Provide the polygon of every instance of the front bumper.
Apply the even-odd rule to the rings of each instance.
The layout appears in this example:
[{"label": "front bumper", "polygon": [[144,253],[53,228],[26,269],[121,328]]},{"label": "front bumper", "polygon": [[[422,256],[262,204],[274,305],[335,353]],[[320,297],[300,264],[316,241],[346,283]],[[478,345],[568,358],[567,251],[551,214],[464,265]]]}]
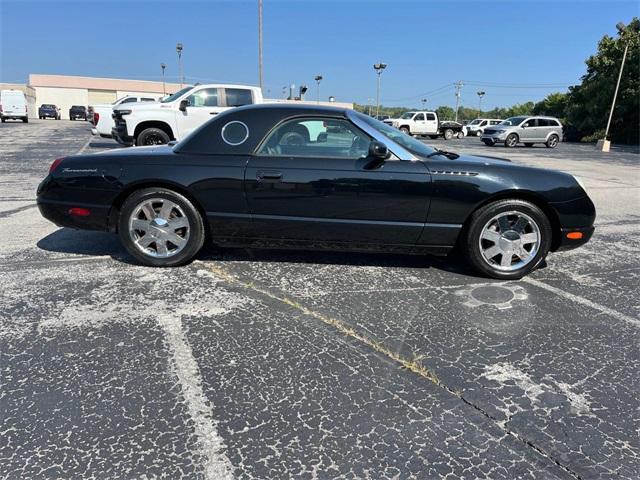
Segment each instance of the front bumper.
[{"label": "front bumper", "polygon": [[[561,228],[561,237],[560,242],[555,251],[564,251],[577,248],[587,243],[591,238],[595,229],[594,225],[589,227],[571,228]],[[572,238],[570,237],[575,234],[579,234],[580,238]]]},{"label": "front bumper", "polygon": [[508,133],[504,132],[506,133],[495,133],[491,134],[483,133],[481,137],[482,142],[483,141],[488,140],[495,142],[493,143],[503,142],[505,141],[508,134]]}]

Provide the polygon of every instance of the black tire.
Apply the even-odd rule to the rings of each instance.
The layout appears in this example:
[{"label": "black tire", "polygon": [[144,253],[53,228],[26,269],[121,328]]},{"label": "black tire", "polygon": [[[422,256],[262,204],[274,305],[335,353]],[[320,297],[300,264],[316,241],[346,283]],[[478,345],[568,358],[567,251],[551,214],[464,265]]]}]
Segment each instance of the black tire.
[{"label": "black tire", "polygon": [[527,143],[529,142],[525,143],[524,142],[524,146],[529,148],[533,147],[534,144],[532,143]]},{"label": "black tire", "polygon": [[460,132],[458,132],[457,137],[458,139],[462,139],[464,138],[464,134],[461,130]]},{"label": "black tire", "polygon": [[74,121],[74,118],[72,117],[70,117],[70,121]]},{"label": "black tire", "polygon": [[[144,265],[156,267],[173,267],[190,263],[203,246],[206,234],[203,219],[196,207],[184,196],[174,191],[159,187],[143,189],[132,193],[125,201],[121,209],[118,221],[118,233],[122,243],[129,253]],[[135,244],[129,229],[129,221],[137,208],[141,203],[152,199],[167,199],[179,206],[188,221],[189,237],[182,250],[169,257],[159,258],[145,253]]]},{"label": "black tire", "polygon": [[486,146],[493,146],[495,145],[495,141],[490,139],[484,139],[483,142]]},{"label": "black tire", "polygon": [[429,135],[429,138],[432,139],[437,139],[438,137],[438,135]]},{"label": "black tire", "polygon": [[449,140],[453,138],[453,130],[451,129],[445,129],[444,134],[444,136],[443,134],[445,140]]},{"label": "black tire", "polygon": [[5,123],[6,121],[5,117],[4,119],[3,117],[1,120],[2,123]]},{"label": "black tire", "polygon": [[137,146],[154,145],[159,145],[166,144],[171,140],[168,134],[162,130],[158,128],[147,128],[140,133],[137,137],[135,142]]},{"label": "black tire", "polygon": [[399,130],[404,133],[410,136],[411,136],[411,133],[409,127],[405,126],[401,126]]},{"label": "black tire", "polygon": [[[496,279],[509,280],[519,279],[531,272],[543,262],[551,246],[552,238],[552,229],[550,221],[542,210],[534,204],[527,201],[516,199],[505,199],[493,202],[482,207],[472,214],[465,228],[461,242],[462,253],[470,266],[480,274]],[[510,271],[505,271],[492,267],[484,258],[481,252],[480,242],[484,227],[493,218],[501,213],[512,211],[522,213],[528,216],[537,224],[540,234],[539,244],[537,252],[528,263],[516,270]]]},{"label": "black tire", "polygon": [[556,148],[559,142],[559,138],[557,134],[552,134],[544,145],[548,148]]},{"label": "black tire", "polygon": [[22,117],[22,122],[24,123],[28,123],[28,117],[24,117],[23,119]]},{"label": "black tire", "polygon": [[478,137],[481,137],[483,133],[481,130],[479,130],[476,132],[476,136]]},{"label": "black tire", "polygon": [[510,133],[505,140],[504,145],[508,148],[515,148],[519,140],[518,135],[514,133]]}]

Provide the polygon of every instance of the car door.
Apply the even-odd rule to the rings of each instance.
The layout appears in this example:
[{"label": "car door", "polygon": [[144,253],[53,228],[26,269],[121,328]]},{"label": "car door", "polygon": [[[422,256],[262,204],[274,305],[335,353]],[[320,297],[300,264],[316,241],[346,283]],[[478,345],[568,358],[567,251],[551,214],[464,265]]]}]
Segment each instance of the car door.
[{"label": "car door", "polygon": [[284,121],[269,134],[250,158],[245,173],[245,191],[256,237],[289,241],[317,241],[371,244],[413,244],[418,238],[427,216],[429,204],[430,174],[423,162],[389,159],[376,168],[369,168],[372,159],[368,155],[370,138],[347,119],[324,117],[301,117]]},{"label": "car door", "polygon": [[541,141],[545,141],[547,137],[552,130],[551,126],[551,122],[547,119],[539,118],[537,121],[537,128],[536,126],[537,134],[537,139]]},{"label": "car door", "polygon": [[521,142],[532,142],[537,140],[538,133],[536,130],[537,122],[535,118],[530,118],[521,124],[521,129],[519,133],[519,137]]},{"label": "car door", "polygon": [[426,125],[425,113],[418,113],[414,116],[413,120],[412,133],[419,134],[425,134],[427,130]]},{"label": "car door", "polygon": [[438,125],[438,121],[436,115],[433,113],[426,113],[426,123],[425,134],[436,134],[438,131],[439,126]]},{"label": "car door", "polygon": [[177,125],[180,138],[183,138],[215,115],[225,110],[220,100],[221,96],[218,88],[203,88],[194,91],[186,98],[187,104],[185,111],[177,110]]}]

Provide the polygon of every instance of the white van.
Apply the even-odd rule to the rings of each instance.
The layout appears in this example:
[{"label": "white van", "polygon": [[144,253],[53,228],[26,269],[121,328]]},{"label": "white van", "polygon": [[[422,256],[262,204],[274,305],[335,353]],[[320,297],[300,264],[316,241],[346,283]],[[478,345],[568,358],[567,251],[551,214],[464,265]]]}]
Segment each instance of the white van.
[{"label": "white van", "polygon": [[8,119],[21,119],[24,123],[28,123],[27,103],[26,98],[23,92],[18,90],[0,90],[0,116],[3,123]]}]

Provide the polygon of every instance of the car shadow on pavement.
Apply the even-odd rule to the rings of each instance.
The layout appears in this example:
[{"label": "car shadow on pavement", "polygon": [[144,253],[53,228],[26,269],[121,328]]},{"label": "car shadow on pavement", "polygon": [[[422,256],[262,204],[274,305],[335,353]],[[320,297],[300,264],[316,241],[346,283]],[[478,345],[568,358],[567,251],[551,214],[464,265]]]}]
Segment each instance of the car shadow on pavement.
[{"label": "car shadow on pavement", "polygon": [[[197,259],[203,261],[250,262],[334,265],[432,269],[468,276],[476,276],[476,274],[455,258],[437,257],[426,255],[405,255],[401,254],[322,251],[230,248],[221,248],[214,245],[206,245],[198,255]],[[37,241],[37,247],[45,251],[88,256],[108,256],[119,262],[132,265],[140,265],[125,249],[116,234],[99,231],[77,230],[69,228],[62,228]]]},{"label": "car shadow on pavement", "polygon": [[90,148],[109,149],[116,149],[125,148],[124,146],[117,143],[113,141],[92,141],[88,144]]}]

